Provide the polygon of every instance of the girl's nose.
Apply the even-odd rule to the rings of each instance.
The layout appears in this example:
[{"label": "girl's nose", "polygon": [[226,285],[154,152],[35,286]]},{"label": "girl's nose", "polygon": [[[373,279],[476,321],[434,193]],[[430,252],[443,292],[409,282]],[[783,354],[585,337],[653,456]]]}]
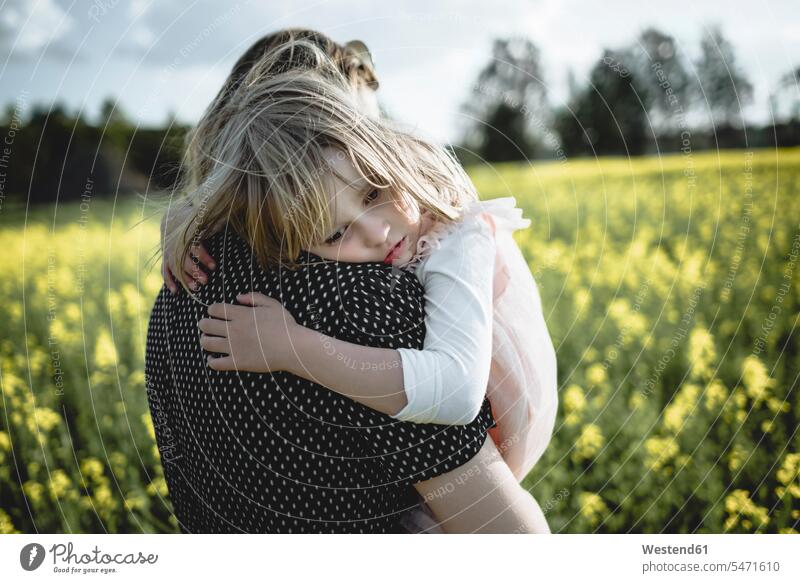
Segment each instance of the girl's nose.
[{"label": "girl's nose", "polygon": [[379,246],[384,245],[388,237],[390,228],[389,224],[385,221],[376,217],[367,224],[364,232],[365,242],[368,246]]}]

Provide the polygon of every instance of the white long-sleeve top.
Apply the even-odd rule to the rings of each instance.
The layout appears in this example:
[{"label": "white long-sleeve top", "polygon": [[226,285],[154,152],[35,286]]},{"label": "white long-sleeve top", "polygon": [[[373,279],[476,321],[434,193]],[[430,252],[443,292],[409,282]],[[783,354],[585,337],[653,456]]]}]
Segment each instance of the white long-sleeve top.
[{"label": "white long-sleeve top", "polygon": [[496,250],[495,239],[488,223],[475,214],[467,214],[464,220],[451,228],[435,250],[416,266],[416,274],[425,289],[426,334],[423,350],[399,348],[408,404],[393,417],[400,420],[421,423],[468,424],[477,416],[486,393],[492,357],[492,295]]},{"label": "white long-sleeve top", "polygon": [[465,424],[476,417],[485,395],[489,400],[497,425],[489,433],[515,476],[521,480],[530,472],[545,450],[551,438],[557,412],[558,398],[556,353],[546,325],[539,292],[529,266],[512,235],[514,231],[528,228],[531,220],[523,218],[513,196],[471,203],[460,223],[430,227],[418,245],[416,260],[406,266],[415,270],[425,289],[427,334],[422,350],[399,349],[408,404],[394,417],[420,423]]}]

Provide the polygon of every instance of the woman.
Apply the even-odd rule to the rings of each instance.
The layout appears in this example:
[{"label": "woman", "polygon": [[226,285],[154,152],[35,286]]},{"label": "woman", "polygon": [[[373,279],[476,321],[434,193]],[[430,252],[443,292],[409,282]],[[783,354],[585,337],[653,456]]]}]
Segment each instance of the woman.
[{"label": "woman", "polygon": [[[519,486],[507,466],[499,462],[499,455],[491,440],[486,440],[486,444],[473,461],[478,470],[470,473],[470,479],[441,484],[442,477],[433,479],[418,489],[448,532],[492,531],[497,532],[547,532],[547,527],[538,505]],[[351,43],[349,47],[340,47],[322,35],[308,31],[286,31],[260,41],[241,59],[215,101],[190,137],[188,145],[189,184],[191,190],[200,191],[207,183],[215,162],[210,155],[217,139],[222,139],[226,131],[226,105],[247,76],[270,75],[305,66],[304,55],[292,53],[276,67],[263,71],[254,68],[264,65],[257,57],[266,50],[296,36],[309,40],[333,57],[352,86],[361,103],[371,115],[377,114],[373,90],[378,86],[370,60],[363,44]],[[212,186],[206,199],[195,194],[198,205],[209,205],[211,219],[195,229],[200,236],[204,229],[216,230],[221,221],[233,221],[237,232],[251,234],[251,226],[255,227],[254,243],[260,250],[264,237],[269,238],[269,233],[263,233],[264,225],[252,225],[254,216],[259,223],[260,211],[253,213],[253,201],[241,196],[222,201],[214,198],[215,191]],[[173,261],[174,268],[182,267],[183,272],[178,279],[195,289],[208,279],[200,264],[213,269],[213,261],[197,238],[197,243],[191,247],[191,257],[182,263]],[[184,205],[177,216],[184,229],[171,228],[165,222],[164,230],[168,256],[184,256],[175,252],[174,245],[183,246],[196,233],[190,233],[194,216],[202,217],[205,209]],[[173,291],[177,291],[172,272],[165,266],[165,278]],[[426,488],[434,492],[444,490],[449,495],[442,497],[429,497]],[[220,212],[223,205],[228,213]]]}]

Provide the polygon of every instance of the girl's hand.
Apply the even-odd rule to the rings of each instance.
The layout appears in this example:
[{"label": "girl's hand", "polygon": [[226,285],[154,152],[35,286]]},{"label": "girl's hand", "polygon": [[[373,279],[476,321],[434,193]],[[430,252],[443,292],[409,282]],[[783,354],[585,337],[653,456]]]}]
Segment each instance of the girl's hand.
[{"label": "girl's hand", "polygon": [[227,355],[220,357],[208,357],[209,367],[215,370],[240,370],[256,372],[271,372],[288,369],[293,355],[293,332],[300,327],[288,311],[276,300],[259,293],[239,294],[236,299],[244,305],[217,303],[210,305],[208,311],[210,318],[201,319],[198,326],[202,332],[200,344],[206,351]]},{"label": "girl's hand", "polygon": [[[201,267],[201,265],[213,271],[217,265],[212,257],[201,243],[191,247],[191,256],[186,256],[183,266],[184,271],[190,282],[189,287],[195,291],[199,289],[200,285],[207,283],[208,277]],[[175,280],[174,275],[165,262],[162,262],[162,276],[167,286],[174,295],[178,290],[178,285]]]}]

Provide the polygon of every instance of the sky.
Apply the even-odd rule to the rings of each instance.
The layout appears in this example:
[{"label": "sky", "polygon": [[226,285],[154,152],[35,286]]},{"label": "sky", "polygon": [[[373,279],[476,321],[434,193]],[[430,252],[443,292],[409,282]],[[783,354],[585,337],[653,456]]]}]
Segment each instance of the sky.
[{"label": "sky", "polygon": [[461,126],[460,105],[468,98],[471,84],[490,57],[493,38],[525,35],[540,48],[550,102],[557,106],[565,101],[569,71],[581,85],[604,48],[619,48],[634,42],[641,30],[652,25],[674,36],[680,51],[690,62],[698,58],[700,40],[707,27],[718,24],[735,47],[737,62],[754,85],[754,102],[744,112],[752,124],[769,121],[768,96],[785,73],[800,66],[800,14],[795,1],[781,0],[648,2],[644,1],[510,0],[477,1],[431,0],[395,0],[391,2],[282,0],[225,2],[206,0],[0,0],[0,104],[12,103],[23,116],[33,104],[51,104],[56,100],[94,120],[104,98],[114,98],[126,116],[140,125],[162,125],[173,113],[180,121],[195,123],[221,86],[235,60],[260,36],[291,25],[317,29],[342,43],[352,39],[364,40],[372,53],[381,84],[380,100],[389,113],[441,141],[456,140]]}]

